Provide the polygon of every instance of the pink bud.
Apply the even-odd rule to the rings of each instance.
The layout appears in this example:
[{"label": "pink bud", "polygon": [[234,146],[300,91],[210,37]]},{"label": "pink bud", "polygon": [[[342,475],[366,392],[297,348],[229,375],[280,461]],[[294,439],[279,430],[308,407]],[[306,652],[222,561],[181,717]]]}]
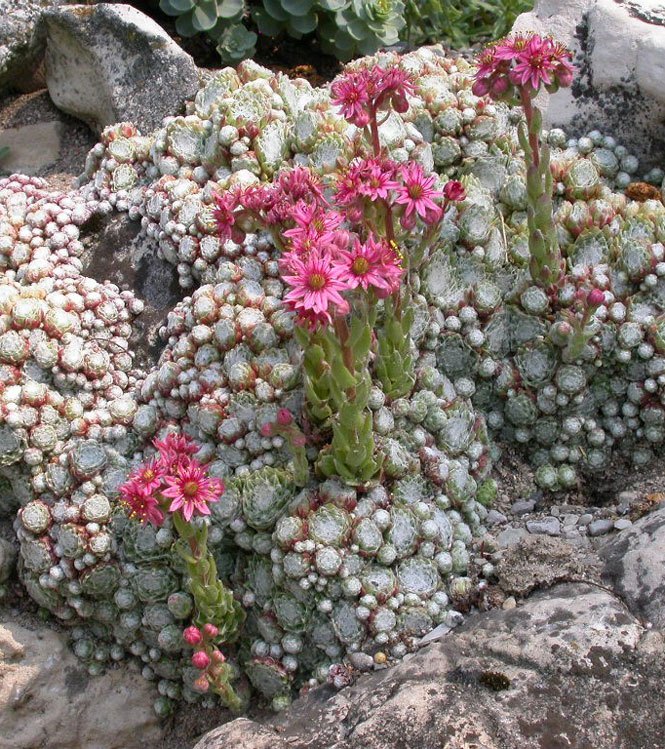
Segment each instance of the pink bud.
[{"label": "pink bud", "polygon": [[496,78],[493,82],[491,86],[491,95],[494,97],[499,97],[506,93],[508,89],[510,84],[508,78],[503,75]]},{"label": "pink bud", "polygon": [[226,659],[223,653],[219,650],[214,650],[212,654],[212,660],[216,663],[224,663]]},{"label": "pink bud", "polygon": [[569,87],[572,83],[574,76],[574,71],[561,67],[556,72],[556,79],[560,87]]},{"label": "pink bud", "polygon": [[267,422],[260,426],[260,433],[265,437],[271,437],[272,435],[272,423],[268,422]]},{"label": "pink bud", "polygon": [[352,121],[357,127],[361,128],[365,126],[369,123],[370,118],[368,112],[362,111],[355,115]]},{"label": "pink bud", "polygon": [[211,638],[217,637],[219,634],[219,628],[215,625],[210,623],[206,623],[203,628],[203,633],[206,637]]},{"label": "pink bud", "polygon": [[294,436],[292,440],[293,445],[297,447],[301,447],[305,446],[306,442],[306,439],[304,435],[300,434],[299,434],[295,436]]},{"label": "pink bud", "polygon": [[489,91],[488,79],[484,78],[475,81],[472,87],[472,93],[476,96],[481,97],[487,95]]},{"label": "pink bud", "polygon": [[409,108],[409,104],[404,96],[393,96],[392,101],[392,105],[395,111],[399,113],[405,113]]},{"label": "pink bud", "polygon": [[604,292],[599,289],[592,289],[587,296],[587,302],[588,306],[593,307],[598,307],[604,304],[605,298]]},{"label": "pink bud", "polygon": [[205,651],[196,651],[192,656],[191,662],[193,666],[199,669],[203,670],[207,668],[210,664],[211,660]]},{"label": "pink bud", "polygon": [[293,417],[291,413],[288,409],[284,408],[280,408],[277,413],[277,423],[283,426],[286,426],[292,423]]},{"label": "pink bud", "polygon": [[183,632],[183,638],[188,644],[192,645],[196,645],[202,642],[203,639],[200,631],[197,627],[193,626],[188,626]]},{"label": "pink bud", "polygon": [[444,185],[443,192],[447,200],[456,202],[466,200],[466,195],[465,190],[461,182],[454,180],[450,180]]},{"label": "pink bud", "polygon": [[207,692],[209,688],[209,683],[207,677],[204,675],[202,675],[193,682],[193,686],[195,690],[201,693]]}]

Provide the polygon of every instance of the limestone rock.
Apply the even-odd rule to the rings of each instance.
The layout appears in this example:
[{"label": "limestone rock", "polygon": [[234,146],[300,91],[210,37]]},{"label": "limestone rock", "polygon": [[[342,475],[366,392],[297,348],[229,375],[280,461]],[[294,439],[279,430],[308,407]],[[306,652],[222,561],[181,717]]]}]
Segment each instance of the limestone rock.
[{"label": "limestone rock", "polygon": [[542,34],[550,34],[575,51],[576,79],[571,88],[561,90],[551,97],[544,96],[540,104],[548,105],[545,119],[546,126],[562,126],[572,135],[579,136],[596,129],[613,136],[639,158],[643,170],[662,163],[665,147],[665,8],[659,0],[537,0],[533,11],[518,16],[512,31],[535,31]]},{"label": "limestone rock", "polygon": [[192,98],[198,89],[199,77],[195,62],[166,33],[160,26],[138,10],[128,5],[101,3],[95,6],[75,5],[47,11],[45,15],[47,38],[46,65],[46,80],[51,98],[60,109],[81,119],[98,133],[106,126],[121,121],[131,121],[145,133],[158,127],[165,116],[178,113],[187,98]]},{"label": "limestone rock", "polygon": [[660,628],[665,628],[665,507],[642,518],[631,527],[623,531],[601,549],[599,553],[605,564],[605,575],[634,611]]},{"label": "limestone rock", "polygon": [[234,745],[249,749],[393,749],[397,747],[445,747],[449,749],[520,747],[524,749],[571,746],[599,749],[627,749],[639,746],[662,746],[664,696],[653,685],[665,663],[661,639],[645,636],[641,626],[616,597],[593,586],[566,584],[533,596],[525,604],[509,611],[496,610],[470,617],[463,626],[392,668],[361,676],[355,684],[335,694],[332,687],[320,687],[269,723],[260,724],[241,717],[204,735],[194,749],[225,749]]},{"label": "limestone rock", "polygon": [[153,708],[155,694],[152,686],[141,677],[137,670],[120,668],[99,677],[90,677],[68,647],[64,636],[45,627],[33,630],[15,623],[0,624],[0,749],[33,749],[38,746],[53,749],[91,749],[98,746],[107,749],[124,749],[138,746],[141,741],[159,745],[163,734]]}]

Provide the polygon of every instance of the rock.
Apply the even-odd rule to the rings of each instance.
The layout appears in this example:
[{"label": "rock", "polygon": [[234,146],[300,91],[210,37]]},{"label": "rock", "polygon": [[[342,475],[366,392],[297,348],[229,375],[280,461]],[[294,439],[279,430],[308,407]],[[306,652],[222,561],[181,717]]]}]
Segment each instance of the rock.
[{"label": "rock", "polygon": [[662,83],[665,76],[665,7],[660,0],[621,1],[615,0],[538,0],[533,11],[516,18],[513,31],[535,31],[542,34],[550,34],[573,50],[577,74],[573,86],[543,99],[540,103],[548,107],[544,119],[546,127],[564,127],[570,135],[578,136],[600,127],[605,135],[611,135],[639,157],[643,171],[661,165],[665,149],[665,88]]},{"label": "rock", "polygon": [[619,519],[615,521],[614,525],[614,529],[619,531],[624,530],[632,526],[632,521],[624,518],[625,519]]},{"label": "rock", "polygon": [[438,641],[452,631],[452,628],[444,623],[442,623],[425,635],[419,642],[419,646],[422,647],[432,642]]},{"label": "rock", "polygon": [[528,531],[533,534],[542,534],[552,536],[557,536],[561,534],[560,522],[557,518],[553,517],[552,517],[527,522],[526,525]]},{"label": "rock", "polygon": [[581,515],[578,522],[579,526],[583,527],[587,526],[591,523],[593,519],[593,515],[589,513],[586,513]]},{"label": "rock", "polygon": [[665,507],[643,517],[604,546],[599,553],[605,564],[604,575],[633,610],[660,628],[665,627]]},{"label": "rock", "polygon": [[505,548],[518,543],[526,534],[526,530],[522,528],[506,527],[496,538],[496,543],[499,548]]},{"label": "rock", "polygon": [[45,9],[64,5],[69,0],[0,0],[0,12],[2,16],[0,27],[0,93],[11,88],[24,92],[33,91],[43,86],[43,77],[37,72],[44,55],[46,44],[45,28],[42,22],[42,14]]},{"label": "rock", "polygon": [[133,122],[140,130],[147,132],[160,126],[164,117],[179,112],[185,100],[194,96],[199,86],[198,72],[193,60],[166,33],[160,26],[138,10],[128,5],[101,3],[95,6],[76,5],[47,11],[44,15],[47,29],[46,80],[51,98],[60,109],[83,120],[98,134],[105,126],[124,120]]},{"label": "rock", "polygon": [[564,526],[577,526],[580,516],[576,514],[563,514],[560,519]]},{"label": "rock", "polygon": [[511,597],[506,598],[502,605],[502,609],[506,610],[510,610],[516,608],[517,605],[516,600],[513,596],[509,596]]},{"label": "rock", "polygon": [[0,537],[0,584],[4,583],[12,574],[15,568],[17,552],[15,545],[5,539]]},{"label": "rock", "polygon": [[499,585],[507,594],[523,597],[538,587],[549,587],[558,582],[593,572],[592,567],[581,551],[571,544],[561,539],[542,535],[536,536],[526,535],[519,543],[507,548],[502,557],[497,564],[496,569]]},{"label": "rock", "polygon": [[52,749],[69,749],[93,747],[108,749],[124,749],[129,746],[137,746],[137,736],[142,741],[160,743],[163,735],[153,708],[155,693],[153,687],[141,677],[137,669],[119,668],[99,677],[89,677],[86,670],[70,650],[63,635],[46,628],[30,629],[15,623],[0,624],[0,749],[31,749],[45,745]]},{"label": "rock", "polygon": [[374,667],[374,659],[368,654],[360,652],[355,652],[350,655],[350,662],[353,667],[361,671],[371,671]]},{"label": "rock", "polygon": [[511,507],[511,512],[515,515],[521,515],[532,512],[534,509],[536,504],[534,500],[523,500],[514,503]]},{"label": "rock", "polygon": [[224,749],[238,745],[248,749],[392,749],[396,747],[446,747],[450,749],[517,747],[524,749],[589,746],[595,749],[627,749],[640,746],[662,746],[664,696],[656,687],[665,658],[654,642],[644,654],[640,651],[641,626],[610,593],[585,585],[561,585],[548,592],[540,593],[521,606],[508,611],[496,610],[469,617],[464,626],[394,667],[362,676],[355,684],[336,693],[330,686],[320,687],[265,724],[242,717],[207,733],[193,749]]},{"label": "rock", "polygon": [[[21,173],[29,175],[35,175],[43,168],[57,161],[61,149],[62,125],[56,121],[51,121],[28,125],[17,128],[11,128],[0,130],[0,148],[7,146],[10,152],[2,161],[2,169],[11,173]],[[39,148],[35,148],[35,143],[39,143]]]},{"label": "rock", "polygon": [[614,526],[614,521],[609,518],[602,518],[592,521],[588,526],[588,531],[591,536],[599,536],[610,532]]},{"label": "rock", "polygon": [[507,518],[504,514],[492,508],[488,513],[485,521],[486,525],[491,526],[500,523],[506,522]]}]

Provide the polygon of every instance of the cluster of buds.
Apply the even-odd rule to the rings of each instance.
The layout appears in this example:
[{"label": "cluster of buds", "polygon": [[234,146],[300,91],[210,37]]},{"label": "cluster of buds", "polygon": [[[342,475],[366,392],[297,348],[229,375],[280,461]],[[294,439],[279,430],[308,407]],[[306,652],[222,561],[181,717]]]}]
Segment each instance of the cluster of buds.
[{"label": "cluster of buds", "polygon": [[260,431],[263,436],[268,438],[277,437],[283,438],[287,443],[293,456],[294,479],[297,485],[305,487],[309,476],[309,470],[306,452],[306,438],[295,422],[291,411],[285,408],[279,408],[275,422],[265,422],[261,427]]},{"label": "cluster of buds", "polygon": [[206,623],[200,629],[192,624],[183,631],[183,640],[195,649],[191,658],[192,665],[201,672],[193,684],[194,688],[201,693],[205,693],[211,688],[219,688],[224,682],[226,657],[215,644],[215,640],[219,637],[219,628],[210,623]]}]

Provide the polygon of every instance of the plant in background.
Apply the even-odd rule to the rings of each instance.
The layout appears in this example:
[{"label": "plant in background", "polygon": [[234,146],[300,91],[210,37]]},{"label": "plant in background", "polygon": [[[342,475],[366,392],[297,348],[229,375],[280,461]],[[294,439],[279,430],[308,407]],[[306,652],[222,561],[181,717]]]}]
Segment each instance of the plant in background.
[{"label": "plant in background", "polygon": [[543,84],[548,93],[553,93],[560,87],[570,86],[573,78],[572,54],[564,45],[535,34],[526,35],[518,34],[488,46],[477,58],[478,67],[472,92],[479,96],[489,95],[493,99],[522,104],[526,121],[518,126],[518,137],[524,152],[527,165],[527,213],[529,233],[530,267],[532,281],[547,288],[557,285],[561,280],[565,269],[553,216],[553,179],[550,167],[550,150],[541,140],[542,115],[532,102]]},{"label": "plant in background", "polygon": [[225,489],[223,482],[216,478],[209,477],[204,467],[193,457],[199,447],[184,435],[178,436],[171,433],[163,440],[154,440],[159,457],[151,460],[132,473],[119,490],[131,516],[156,527],[162,527],[168,514],[179,537],[175,547],[185,563],[189,577],[189,588],[194,600],[193,624],[184,631],[186,643],[199,646],[192,657],[192,664],[202,672],[193,685],[201,692],[211,690],[218,695],[229,708],[237,710],[243,708],[244,700],[230,683],[239,676],[235,668],[226,662],[217,644],[232,641],[237,636],[244,617],[242,609],[217,575],[216,563],[207,546],[208,524],[197,519],[210,515],[210,504],[218,501]]},{"label": "plant in background", "polygon": [[[283,172],[272,185],[218,194],[216,216],[221,237],[238,239],[257,225],[271,230],[276,245],[281,249],[282,280],[290,287],[283,302],[298,315],[297,337],[304,350],[305,387],[309,419],[323,431],[332,431],[331,443],[321,451],[316,467],[324,476],[337,476],[350,485],[365,485],[379,479],[383,458],[375,448],[369,402],[372,368],[390,401],[410,394],[415,382],[410,331],[413,320],[408,283],[401,283],[411,269],[418,269],[440,225],[450,201],[465,199],[461,183],[449,181],[443,190],[437,189],[437,175],[428,175],[419,163],[400,164],[388,159],[381,145],[380,127],[393,110],[401,114],[408,110],[408,96],[414,92],[409,73],[395,66],[387,69],[376,67],[347,73],[332,84],[333,101],[347,121],[356,127],[357,137],[354,145],[357,157],[322,184],[307,168]],[[330,199],[323,194],[326,186],[330,189]]]}]

